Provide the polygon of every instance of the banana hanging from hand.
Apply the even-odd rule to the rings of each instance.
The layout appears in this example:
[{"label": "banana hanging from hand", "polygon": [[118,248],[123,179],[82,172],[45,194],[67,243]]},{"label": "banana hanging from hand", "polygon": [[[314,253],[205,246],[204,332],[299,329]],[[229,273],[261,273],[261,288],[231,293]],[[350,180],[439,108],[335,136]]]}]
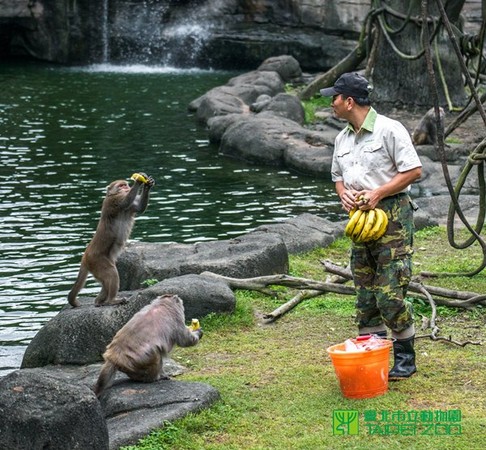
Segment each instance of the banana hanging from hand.
[{"label": "banana hanging from hand", "polygon": [[375,223],[376,219],[376,212],[375,208],[370,210],[366,211],[366,220],[363,226],[361,231],[357,237],[357,238],[353,240],[356,242],[366,242],[369,237],[369,235],[370,231]]},{"label": "banana hanging from hand", "polygon": [[345,235],[349,237],[351,237],[352,234],[360,217],[364,212],[363,210],[357,209],[350,218],[345,228]]},{"label": "banana hanging from hand", "polygon": [[367,220],[368,216],[368,211],[363,211],[363,212],[360,216],[357,223],[356,224],[351,235],[351,239],[356,242],[357,242],[358,238],[360,235]]},{"label": "banana hanging from hand", "polygon": [[376,240],[383,236],[386,231],[388,224],[388,219],[386,214],[381,208],[375,208],[375,209],[364,211],[358,209],[352,214],[348,223],[345,228],[345,235],[351,238],[355,242],[359,243],[364,242],[368,242]]},{"label": "banana hanging from hand", "polygon": [[367,241],[371,241],[376,240],[383,236],[386,231],[388,224],[388,218],[386,213],[382,209],[376,208],[376,219],[375,223],[369,232],[367,236]]}]

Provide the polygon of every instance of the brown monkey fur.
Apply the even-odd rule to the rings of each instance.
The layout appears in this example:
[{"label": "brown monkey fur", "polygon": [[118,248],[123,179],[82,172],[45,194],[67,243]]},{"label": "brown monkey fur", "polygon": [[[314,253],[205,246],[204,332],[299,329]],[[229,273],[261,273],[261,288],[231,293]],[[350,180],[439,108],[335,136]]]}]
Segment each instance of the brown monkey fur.
[{"label": "brown monkey fur", "polygon": [[[412,140],[414,145],[419,146],[419,145],[434,144],[437,142],[437,123],[434,108],[430,108],[427,112],[422,118],[414,130],[412,134]],[[441,106],[439,109],[439,115],[440,119],[439,124],[443,133],[444,130],[444,118],[445,114],[444,110]]]},{"label": "brown monkey fur", "polygon": [[163,358],[167,357],[175,344],[182,347],[194,346],[198,343],[203,334],[201,329],[193,331],[186,327],[183,302],[177,295],[166,295],[158,297],[134,315],[116,334],[103,355],[105,361],[93,390],[98,397],[112,384],[117,370],[126,373],[131,380],[143,382],[152,382],[162,379],[169,379],[163,369]]},{"label": "brown monkey fur", "polygon": [[81,306],[76,297],[85,284],[88,274],[91,273],[102,285],[101,291],[94,301],[96,306],[120,304],[124,300],[115,300],[119,290],[119,275],[116,266],[116,261],[129,237],[134,224],[136,214],[143,213],[147,207],[150,191],[154,184],[153,177],[147,177],[147,184],[136,180],[132,187],[124,180],[113,181],[107,188],[107,192],[101,208],[101,216],[95,234],[85,251],[81,261],[81,265],[77,279],[68,296],[69,304],[75,307]]}]

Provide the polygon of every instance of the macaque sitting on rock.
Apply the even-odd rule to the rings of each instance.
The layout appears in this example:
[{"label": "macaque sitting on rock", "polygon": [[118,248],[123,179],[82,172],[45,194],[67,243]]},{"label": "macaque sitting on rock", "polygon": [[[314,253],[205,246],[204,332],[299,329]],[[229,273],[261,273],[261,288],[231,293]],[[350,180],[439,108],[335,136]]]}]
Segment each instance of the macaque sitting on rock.
[{"label": "macaque sitting on rock", "polygon": [[134,315],[116,334],[103,355],[105,362],[101,369],[98,379],[93,389],[98,397],[112,384],[117,370],[125,373],[132,380],[142,382],[152,382],[168,378],[163,369],[163,358],[167,357],[175,344],[181,347],[187,347],[197,345],[203,333],[201,328],[193,331],[185,325],[184,309],[182,300],[176,295],[165,295],[158,297]]},{"label": "macaque sitting on rock", "polygon": [[[437,143],[437,134],[438,130],[437,126],[437,122],[435,114],[435,109],[431,107],[427,112],[422,118],[414,130],[412,134],[412,141],[415,146],[431,144]],[[444,119],[445,113],[443,108],[439,106],[439,126],[443,134],[444,130]]]},{"label": "macaque sitting on rock", "polygon": [[124,302],[116,298],[119,290],[119,275],[116,266],[116,262],[126,243],[133,227],[136,215],[144,212],[148,204],[150,191],[155,183],[152,177],[142,174],[135,174],[131,178],[136,180],[131,188],[126,180],[114,180],[107,188],[107,193],[102,205],[101,216],[94,236],[84,252],[77,279],[68,296],[69,304],[74,307],[81,306],[76,297],[85,284],[88,274],[91,273],[102,285],[101,291],[95,300],[95,306],[114,305]]}]

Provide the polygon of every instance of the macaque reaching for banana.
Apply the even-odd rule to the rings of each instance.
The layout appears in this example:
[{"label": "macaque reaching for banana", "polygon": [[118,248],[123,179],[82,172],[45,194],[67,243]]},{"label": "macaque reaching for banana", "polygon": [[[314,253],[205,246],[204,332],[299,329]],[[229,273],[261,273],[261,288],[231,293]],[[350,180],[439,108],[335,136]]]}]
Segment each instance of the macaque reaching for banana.
[{"label": "macaque reaching for banana", "polygon": [[163,369],[163,360],[171,351],[174,345],[184,347],[195,346],[201,338],[203,333],[201,328],[192,331],[190,327],[186,327],[183,302],[177,295],[165,295],[158,297],[134,315],[116,334],[103,355],[105,361],[102,367],[97,381],[93,389],[98,397],[111,385],[118,370],[127,374],[130,379],[141,382],[152,382],[168,378]]},{"label": "macaque reaching for banana", "polygon": [[135,180],[132,187],[124,180],[113,181],[107,188],[107,193],[102,205],[101,216],[94,236],[85,251],[81,261],[81,266],[75,283],[68,295],[69,304],[75,307],[81,306],[76,296],[83,287],[90,272],[102,285],[101,291],[95,300],[95,306],[115,305],[123,302],[125,300],[116,299],[119,289],[119,275],[116,266],[116,261],[128,239],[134,224],[136,215],[144,212],[148,203],[150,190],[155,184],[153,178],[144,174],[135,174],[131,177]]}]

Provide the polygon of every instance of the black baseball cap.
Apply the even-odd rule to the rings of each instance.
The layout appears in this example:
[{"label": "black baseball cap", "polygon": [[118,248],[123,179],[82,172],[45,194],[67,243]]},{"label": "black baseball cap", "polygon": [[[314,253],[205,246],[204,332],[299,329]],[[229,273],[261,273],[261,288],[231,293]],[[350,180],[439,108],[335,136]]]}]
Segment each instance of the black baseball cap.
[{"label": "black baseball cap", "polygon": [[321,96],[330,97],[339,94],[343,94],[350,97],[363,98],[367,98],[372,89],[370,84],[367,79],[355,72],[349,72],[342,75],[337,79],[333,87],[325,88],[320,90]]}]

